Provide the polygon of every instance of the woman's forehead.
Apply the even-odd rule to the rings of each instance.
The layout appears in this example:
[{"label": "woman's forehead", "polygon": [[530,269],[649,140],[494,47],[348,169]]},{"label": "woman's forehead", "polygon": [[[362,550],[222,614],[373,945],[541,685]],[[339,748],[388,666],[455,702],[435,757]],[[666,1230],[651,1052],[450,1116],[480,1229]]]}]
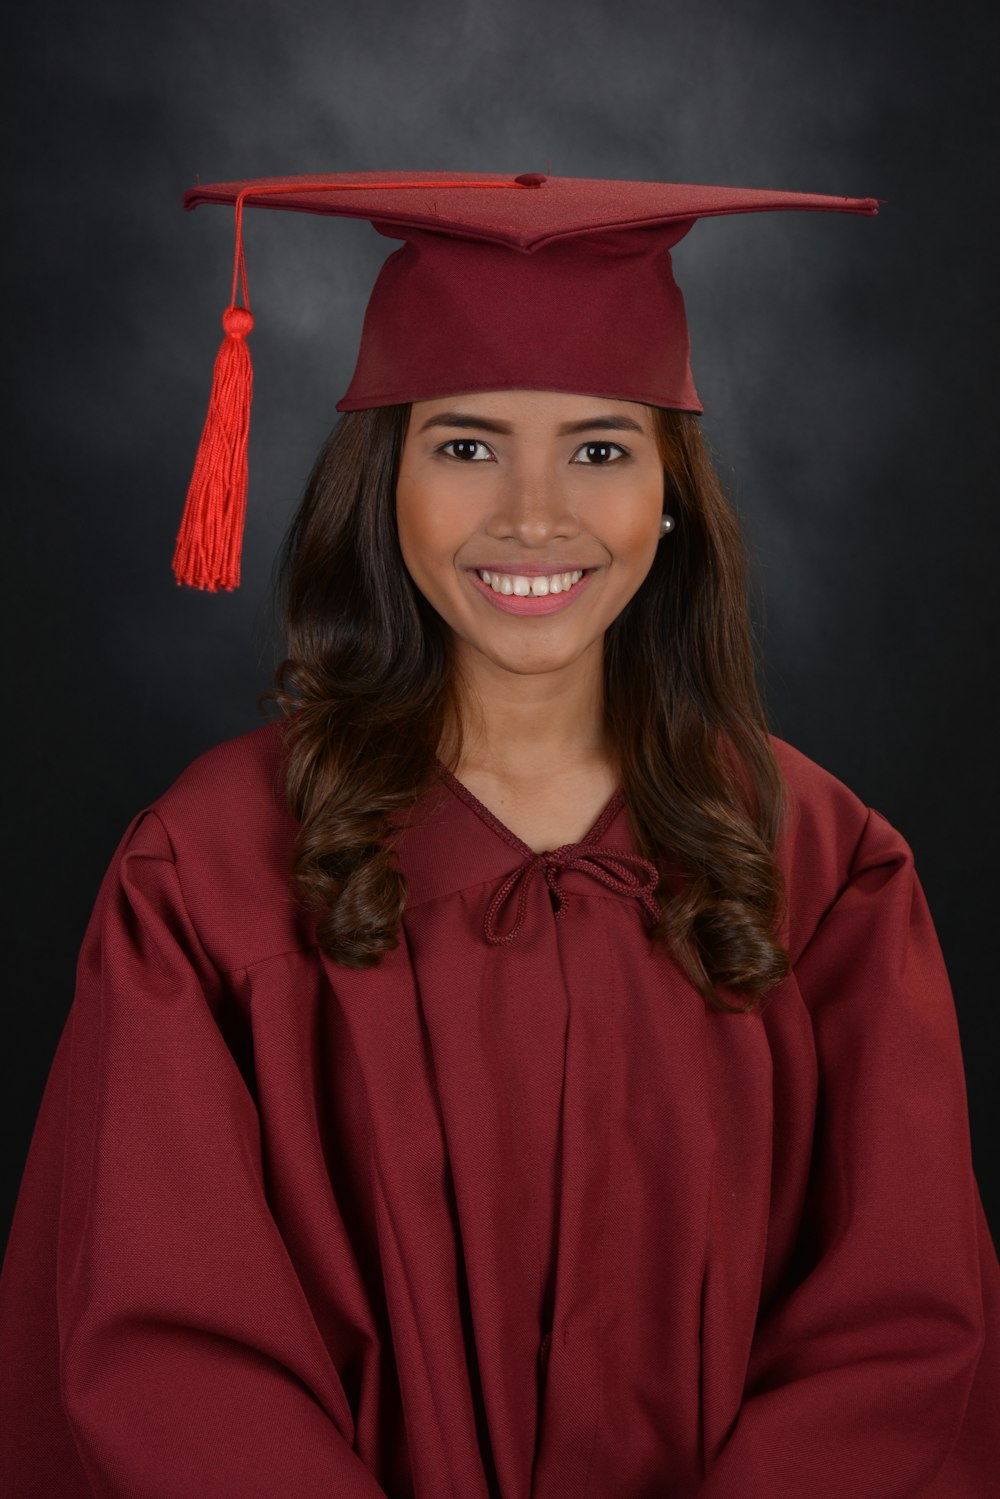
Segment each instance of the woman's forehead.
[{"label": "woman's forehead", "polygon": [[593,422],[596,427],[614,418],[648,432],[652,430],[652,414],[650,408],[638,402],[585,393],[529,389],[507,389],[464,393],[411,403],[409,430],[415,433],[429,423],[436,425],[452,420],[456,427],[471,419],[502,422],[512,427],[556,428],[565,423]]}]

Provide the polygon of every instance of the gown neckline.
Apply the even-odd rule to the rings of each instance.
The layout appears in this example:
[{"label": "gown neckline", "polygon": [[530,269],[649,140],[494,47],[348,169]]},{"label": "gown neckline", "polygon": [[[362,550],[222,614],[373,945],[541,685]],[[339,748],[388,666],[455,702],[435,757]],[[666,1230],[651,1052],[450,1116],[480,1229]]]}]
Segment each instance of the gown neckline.
[{"label": "gown neckline", "polygon": [[[545,853],[557,852],[555,848],[536,851],[516,834],[498,817],[435,756],[436,771],[448,788],[487,824],[497,835],[527,858],[534,859]],[[619,784],[589,829],[580,840],[557,846],[560,850],[598,843],[611,825],[624,805],[624,788]]]}]

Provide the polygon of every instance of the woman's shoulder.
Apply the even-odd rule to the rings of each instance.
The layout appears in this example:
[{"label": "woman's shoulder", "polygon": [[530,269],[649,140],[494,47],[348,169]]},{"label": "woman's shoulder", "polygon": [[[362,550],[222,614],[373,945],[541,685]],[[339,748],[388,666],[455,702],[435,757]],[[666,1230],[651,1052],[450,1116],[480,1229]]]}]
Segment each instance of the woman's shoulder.
[{"label": "woman's shoulder", "polygon": [[281,723],[275,722],[221,742],[199,755],[133,821],[120,850],[122,858],[170,860],[176,867],[176,883],[188,914],[218,968],[231,970],[311,942],[290,884],[291,857],[298,826],[284,799]]},{"label": "woman's shoulder", "polygon": [[834,773],[785,740],[771,734],[770,741],[788,792],[786,807],[788,836],[820,841],[834,853],[853,850],[873,815],[903,843],[903,836],[884,815]]},{"label": "woman's shoulder", "polygon": [[869,809],[864,799],[834,773],[785,740],[771,734],[770,742],[788,791],[787,809],[792,821],[848,838],[865,822]]},{"label": "woman's shoulder", "polygon": [[895,866],[913,861],[912,851],[902,834],[887,818],[835,774],[786,741],[771,734],[771,744],[786,786],[786,805],[777,851],[788,889],[793,955],[860,870],[878,864]]},{"label": "woman's shoulder", "polygon": [[211,826],[220,828],[234,820],[237,826],[245,826],[249,816],[259,824],[263,821],[288,817],[283,789],[282,722],[271,722],[211,746],[188,764],[150,806],[182,836],[189,834],[197,836]]}]

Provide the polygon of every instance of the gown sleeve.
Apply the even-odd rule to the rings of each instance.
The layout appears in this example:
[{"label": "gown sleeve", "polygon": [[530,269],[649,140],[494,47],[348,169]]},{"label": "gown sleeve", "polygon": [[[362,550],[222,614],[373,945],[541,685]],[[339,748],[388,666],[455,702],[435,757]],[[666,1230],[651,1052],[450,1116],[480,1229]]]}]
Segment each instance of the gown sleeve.
[{"label": "gown sleeve", "polygon": [[988,1358],[982,1358],[985,1296],[996,1318],[997,1266],[972,1173],[963,1070],[953,1000],[942,956],[909,847],[890,823],[871,810],[844,886],[795,964],[793,977],[810,1016],[819,1070],[819,1104],[810,1187],[794,1266],[759,1318],[740,1415],[699,1491],[699,1499],[936,1499],[970,1499],[990,1492],[999,1475],[994,1417],[999,1395],[995,1325]]},{"label": "gown sleeve", "polygon": [[275,1499],[377,1499],[383,1492],[354,1451],[351,1409],[267,1201],[257,1109],[219,1022],[225,993],[187,914],[168,835],[156,812],[146,811],[131,824],[102,885],[80,955],[77,990],[40,1111],[7,1255],[0,1321],[10,1357],[0,1385],[10,1443],[4,1492],[27,1498],[92,1494],[102,1499]]}]

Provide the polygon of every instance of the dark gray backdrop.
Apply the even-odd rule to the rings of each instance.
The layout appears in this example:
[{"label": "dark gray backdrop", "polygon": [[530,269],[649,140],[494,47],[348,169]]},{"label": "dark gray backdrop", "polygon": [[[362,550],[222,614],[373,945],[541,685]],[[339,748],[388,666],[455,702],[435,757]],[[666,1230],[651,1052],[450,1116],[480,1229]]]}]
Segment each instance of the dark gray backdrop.
[{"label": "dark gray backdrop", "polygon": [[206,747],[258,724],[255,702],[279,656],[268,600],[271,560],[353,367],[364,301],[390,243],[359,222],[250,211],[247,236],[256,378],[244,587],[236,595],[200,595],[174,586],[170,556],[204,411],[232,262],[232,214],[209,207],[184,216],[179,195],[193,182],[330,170],[420,168],[707,182],[886,198],[878,219],[801,213],[734,217],[698,225],[674,256],[688,305],[704,422],[751,545],[771,726],[885,813],[912,843],[952,977],[966,1055],[977,1168],[995,1228],[999,1221],[995,936],[998,896],[995,750],[997,607],[994,41],[985,4],[798,4],[788,0],[514,3],[321,3],[47,1],[19,8],[11,229],[18,253],[7,281],[6,323],[16,339],[6,517],[12,541],[8,574],[7,973],[4,1019],[8,1213],[12,1208],[47,1070],[72,997],[74,961],[100,878],[127,822]]}]

